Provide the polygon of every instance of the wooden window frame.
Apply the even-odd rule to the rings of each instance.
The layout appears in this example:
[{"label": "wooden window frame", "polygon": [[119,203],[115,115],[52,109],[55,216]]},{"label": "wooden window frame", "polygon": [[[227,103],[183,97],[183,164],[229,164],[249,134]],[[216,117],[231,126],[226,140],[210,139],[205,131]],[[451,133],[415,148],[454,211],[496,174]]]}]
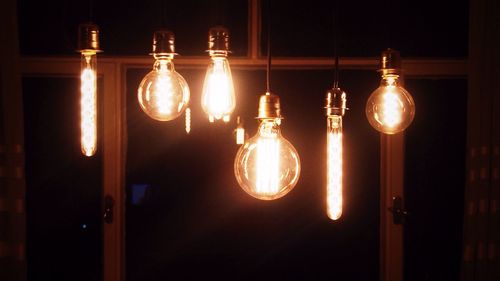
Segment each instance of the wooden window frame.
[{"label": "wooden window frame", "polygon": [[[102,198],[109,195],[115,199],[114,220],[110,225],[103,222],[103,281],[125,281],[125,180],[126,134],[126,74],[128,69],[137,68],[150,68],[152,63],[151,56],[132,57],[103,55],[98,57],[98,73],[103,82],[103,109],[103,135],[99,137],[103,144],[103,187]],[[403,226],[393,224],[388,208],[392,203],[392,196],[404,197],[403,189],[404,161],[404,134],[386,136],[381,134],[380,237],[380,280],[393,281],[403,280]],[[412,58],[404,60],[405,78],[420,78],[447,79],[468,78],[468,59],[427,59]],[[23,77],[78,77],[80,70],[80,58],[76,55],[71,57],[21,57],[21,70]],[[266,69],[266,59],[261,55],[259,34],[260,28],[260,0],[249,0],[248,19],[248,51],[246,57],[231,57],[232,69]],[[291,58],[277,57],[273,59],[273,67],[280,69],[331,69],[334,63],[333,58],[299,57]],[[366,70],[376,70],[378,66],[378,57],[349,58],[344,57],[340,59],[341,69]],[[184,56],[175,60],[178,69],[204,69],[209,60],[206,56]]]}]

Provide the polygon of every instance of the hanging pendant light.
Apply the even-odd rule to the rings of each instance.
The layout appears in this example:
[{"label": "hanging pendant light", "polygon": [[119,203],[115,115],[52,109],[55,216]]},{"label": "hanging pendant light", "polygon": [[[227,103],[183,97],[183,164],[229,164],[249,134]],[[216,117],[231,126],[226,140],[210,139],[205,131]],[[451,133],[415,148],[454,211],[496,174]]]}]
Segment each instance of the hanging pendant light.
[{"label": "hanging pendant light", "polygon": [[347,95],[339,86],[339,66],[338,43],[339,39],[338,32],[339,27],[338,18],[338,2],[335,0],[333,13],[334,47],[335,66],[334,71],[334,79],[333,88],[326,92],[325,104],[327,123],[327,140],[326,157],[327,161],[326,165],[327,169],[326,174],[326,204],[327,214],[330,219],[336,220],[341,217],[343,210],[343,126],[342,121],[346,111]]},{"label": "hanging pendant light", "polygon": [[143,111],[150,117],[156,120],[163,121],[167,121],[174,120],[182,114],[188,106],[190,97],[190,93],[188,85],[184,78],[175,70],[173,60],[175,55],[174,36],[173,32],[166,30],[159,30],[154,33],[152,54],[155,59],[152,71],[147,74],[141,82],[138,89],[138,101]]},{"label": "hanging pendant light", "polygon": [[300,160],[297,152],[291,143],[282,136],[280,127],[282,119],[279,96],[267,92],[259,98],[259,114],[257,118],[260,123],[257,130],[257,134],[245,142],[238,151],[235,160],[234,169],[237,180],[240,186],[249,194],[258,199],[267,200],[271,200],[279,198],[285,195],[292,190],[298,181],[300,173]]},{"label": "hanging pendant light", "polygon": [[99,29],[97,25],[92,23],[79,24],[78,46],[78,50],[81,54],[81,72],[80,76],[81,84],[80,91],[81,95],[80,102],[80,117],[81,139],[81,151],[86,156],[93,156],[97,149],[97,57],[97,53],[102,52],[99,48]]},{"label": "hanging pendant light", "polygon": [[[283,119],[281,114],[280,97],[270,92],[270,76],[271,60],[270,37],[270,21],[268,16],[268,45],[267,54],[268,58],[267,65],[267,89],[265,94],[260,96],[259,101],[258,116],[257,118],[260,123],[256,135],[246,141],[239,149],[236,155],[234,166],[235,175],[238,182],[242,189],[250,195],[258,199],[265,200],[271,200],[280,198],[284,196],[294,188],[298,181],[300,173],[300,159],[298,153],[292,144],[282,136],[280,126]],[[269,0],[268,1],[268,14],[269,12]]]},{"label": "hanging pendant light", "polygon": [[365,112],[368,120],[372,127],[382,133],[389,134],[395,134],[404,131],[413,121],[415,113],[415,104],[411,95],[399,82],[401,70],[401,59],[398,51],[391,49],[387,49],[381,53],[380,71],[382,79],[379,87],[372,93],[367,101]]},{"label": "hanging pendant light", "polygon": [[327,214],[330,219],[335,220],[339,219],[342,214],[343,202],[343,143],[342,120],[346,110],[346,93],[339,88],[336,84],[332,89],[327,92],[326,96],[326,100],[327,134],[327,183],[326,190],[327,198],[326,202],[327,206]]},{"label": "hanging pendant light", "polygon": [[229,121],[231,115],[235,108],[235,95],[231,71],[227,57],[229,52],[229,33],[228,29],[222,26],[217,26],[209,29],[208,50],[211,60],[206,72],[203,88],[201,101],[203,110],[207,115],[210,122],[221,119],[225,122]]}]

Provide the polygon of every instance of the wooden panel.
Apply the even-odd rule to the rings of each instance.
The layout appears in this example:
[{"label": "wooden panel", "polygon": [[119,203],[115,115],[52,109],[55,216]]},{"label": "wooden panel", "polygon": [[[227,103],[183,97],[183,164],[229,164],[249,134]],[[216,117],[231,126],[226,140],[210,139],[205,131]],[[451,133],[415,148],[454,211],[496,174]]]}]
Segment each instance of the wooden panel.
[{"label": "wooden panel", "polygon": [[393,205],[393,197],[399,196],[404,199],[403,195],[404,173],[404,134],[400,133],[393,135],[387,135],[381,134],[381,159],[380,212],[380,264],[381,262],[380,280],[389,281],[399,281],[403,280],[403,225],[394,225],[393,220],[392,213],[387,209]]},{"label": "wooden panel", "polygon": [[124,72],[122,72],[121,65],[117,63],[101,63],[100,66],[104,75],[104,118],[104,134],[102,137],[104,145],[104,160],[103,197],[110,195],[114,200],[114,221],[110,224],[104,222],[104,266],[103,270],[104,274],[104,281],[119,281],[125,279],[124,273],[124,255],[125,251],[124,242],[124,198],[125,198],[123,181],[124,175],[124,143],[126,139],[124,129],[125,120],[124,101],[124,95],[122,91],[122,87],[124,79]]},{"label": "wooden panel", "polygon": [[499,100],[500,92],[499,71],[500,57],[498,51],[500,47],[500,36],[498,11],[500,7],[498,1],[492,0],[481,0],[479,1],[470,1],[469,57],[470,61],[469,69],[467,143],[467,180],[465,193],[464,236],[462,274],[462,280],[498,280],[500,276],[500,260],[498,256],[499,231],[500,231],[498,208],[499,193],[498,188],[498,157],[499,129],[498,124],[500,107]]},{"label": "wooden panel", "polygon": [[3,114],[0,118],[0,143],[2,150],[0,157],[0,166],[2,174],[0,178],[0,200],[4,201],[0,216],[0,280],[26,280],[26,265],[24,247],[26,230],[25,221],[24,199],[25,195],[24,164],[24,149],[23,112],[21,82],[21,71],[19,61],[19,53],[17,25],[17,9],[15,0],[0,1],[0,52],[0,98],[0,114]]},{"label": "wooden panel", "polygon": [[[468,62],[464,59],[405,59],[403,63],[406,77],[414,77],[453,78],[467,76],[468,70]],[[79,70],[79,57],[26,57],[21,59],[23,75],[51,75],[55,74],[60,75],[76,74]],[[334,64],[333,58],[272,58],[273,69],[332,69]],[[99,64],[104,63],[119,63],[125,68],[147,68],[152,67],[153,62],[153,58],[148,56],[132,57],[107,57],[105,56],[98,59]],[[364,69],[375,70],[379,67],[379,62],[378,58],[340,58],[339,62],[342,69],[351,69],[359,70]],[[232,68],[237,69],[265,69],[267,60],[261,57],[256,58],[229,58]],[[209,59],[205,57],[179,57],[174,60],[177,69],[205,69]]]}]

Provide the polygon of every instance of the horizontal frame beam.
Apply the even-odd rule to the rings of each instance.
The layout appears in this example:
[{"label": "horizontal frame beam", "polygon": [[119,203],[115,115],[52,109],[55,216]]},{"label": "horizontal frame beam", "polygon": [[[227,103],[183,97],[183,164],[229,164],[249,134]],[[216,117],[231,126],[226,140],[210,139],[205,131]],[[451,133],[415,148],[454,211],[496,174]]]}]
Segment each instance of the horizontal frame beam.
[{"label": "horizontal frame beam", "polygon": [[[403,61],[403,66],[405,77],[457,78],[458,77],[466,77],[468,74],[468,59],[429,59],[425,58],[421,59],[410,58]],[[21,57],[23,75],[73,75],[79,73],[80,64],[80,60],[79,56],[69,57]],[[334,69],[334,58],[293,58],[277,57],[273,59],[272,64],[274,69],[294,70],[303,69]],[[121,56],[111,57],[99,56],[99,63],[109,63],[122,65],[124,69],[131,68],[150,68],[153,62],[153,58],[148,56]],[[379,62],[378,58],[354,58],[346,57],[339,60],[340,68],[347,70],[374,70],[378,69]],[[267,61],[265,58],[232,57],[230,62],[233,69],[265,69]],[[180,69],[205,69],[209,61],[209,57],[196,57],[179,57],[175,59],[176,67]]]}]

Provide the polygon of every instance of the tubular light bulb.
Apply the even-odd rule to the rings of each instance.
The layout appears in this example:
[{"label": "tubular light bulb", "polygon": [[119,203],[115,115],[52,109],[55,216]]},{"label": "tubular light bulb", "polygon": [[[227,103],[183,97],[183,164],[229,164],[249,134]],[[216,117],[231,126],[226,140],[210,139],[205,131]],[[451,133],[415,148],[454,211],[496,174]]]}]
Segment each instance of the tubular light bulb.
[{"label": "tubular light bulb", "polygon": [[85,23],[79,25],[78,43],[79,51],[81,54],[81,71],[80,78],[81,82],[80,89],[80,117],[81,139],[81,151],[86,156],[93,156],[97,149],[97,62],[96,55],[99,51],[99,31],[98,26],[92,23]]},{"label": "tubular light bulb", "polygon": [[[279,113],[279,97],[268,94],[261,97],[259,108],[259,117],[260,123],[257,134],[245,142],[238,151],[235,160],[234,167],[235,175],[239,184],[245,192],[258,199],[265,200],[272,200],[282,197],[292,190],[298,181],[300,173],[300,161],[299,156],[293,145],[282,136],[280,128],[281,120]],[[261,108],[267,106],[268,109],[275,107],[277,115]]]},{"label": "tubular light bulb", "polygon": [[327,175],[326,198],[327,214],[330,219],[335,220],[339,219],[342,215],[343,203],[343,144],[342,140],[343,136],[342,127],[342,119],[346,110],[346,93],[339,88],[334,88],[327,92],[326,103],[327,127]]},{"label": "tubular light bulb", "polygon": [[189,134],[191,130],[191,112],[190,108],[187,108],[185,111],[185,130],[187,134]]},{"label": "tubular light bulb", "polygon": [[81,147],[82,153],[86,156],[91,156],[95,154],[97,141],[97,98],[96,91],[97,87],[96,64],[96,57],[95,52],[86,51],[88,52],[82,52],[81,71],[81,97],[80,101],[81,111]]},{"label": "tubular light bulb", "polygon": [[209,34],[209,53],[211,57],[211,61],[207,69],[202,92],[202,107],[211,122],[222,119],[225,123],[229,121],[231,115],[235,108],[235,95],[231,71],[227,57],[229,45],[228,41],[229,37],[228,30],[222,26],[218,26],[210,29]]},{"label": "tubular light bulb", "polygon": [[342,213],[343,198],[342,197],[342,155],[342,117],[338,116],[334,116],[327,118],[328,127],[327,138],[327,213],[329,218],[333,220],[339,219]]},{"label": "tubular light bulb", "polygon": [[156,120],[163,121],[169,121],[175,119],[181,115],[189,105],[190,91],[187,83],[183,77],[175,70],[173,60],[175,54],[173,42],[174,42],[173,33],[166,31],[157,31],[154,36],[153,53],[155,60],[152,71],[147,74],[141,82],[138,89],[138,100],[142,109],[147,115]]},{"label": "tubular light bulb", "polygon": [[395,50],[389,50],[382,53],[382,78],[380,86],[370,95],[366,105],[366,115],[368,120],[372,127],[381,132],[387,134],[395,134],[404,131],[410,125],[414,118],[415,112],[415,104],[411,95],[399,83],[399,75],[400,61],[398,53],[394,54]]},{"label": "tubular light bulb", "polygon": [[245,140],[245,130],[242,122],[239,115],[237,118],[237,128],[235,129],[236,135],[236,144],[240,145],[244,144]]}]

